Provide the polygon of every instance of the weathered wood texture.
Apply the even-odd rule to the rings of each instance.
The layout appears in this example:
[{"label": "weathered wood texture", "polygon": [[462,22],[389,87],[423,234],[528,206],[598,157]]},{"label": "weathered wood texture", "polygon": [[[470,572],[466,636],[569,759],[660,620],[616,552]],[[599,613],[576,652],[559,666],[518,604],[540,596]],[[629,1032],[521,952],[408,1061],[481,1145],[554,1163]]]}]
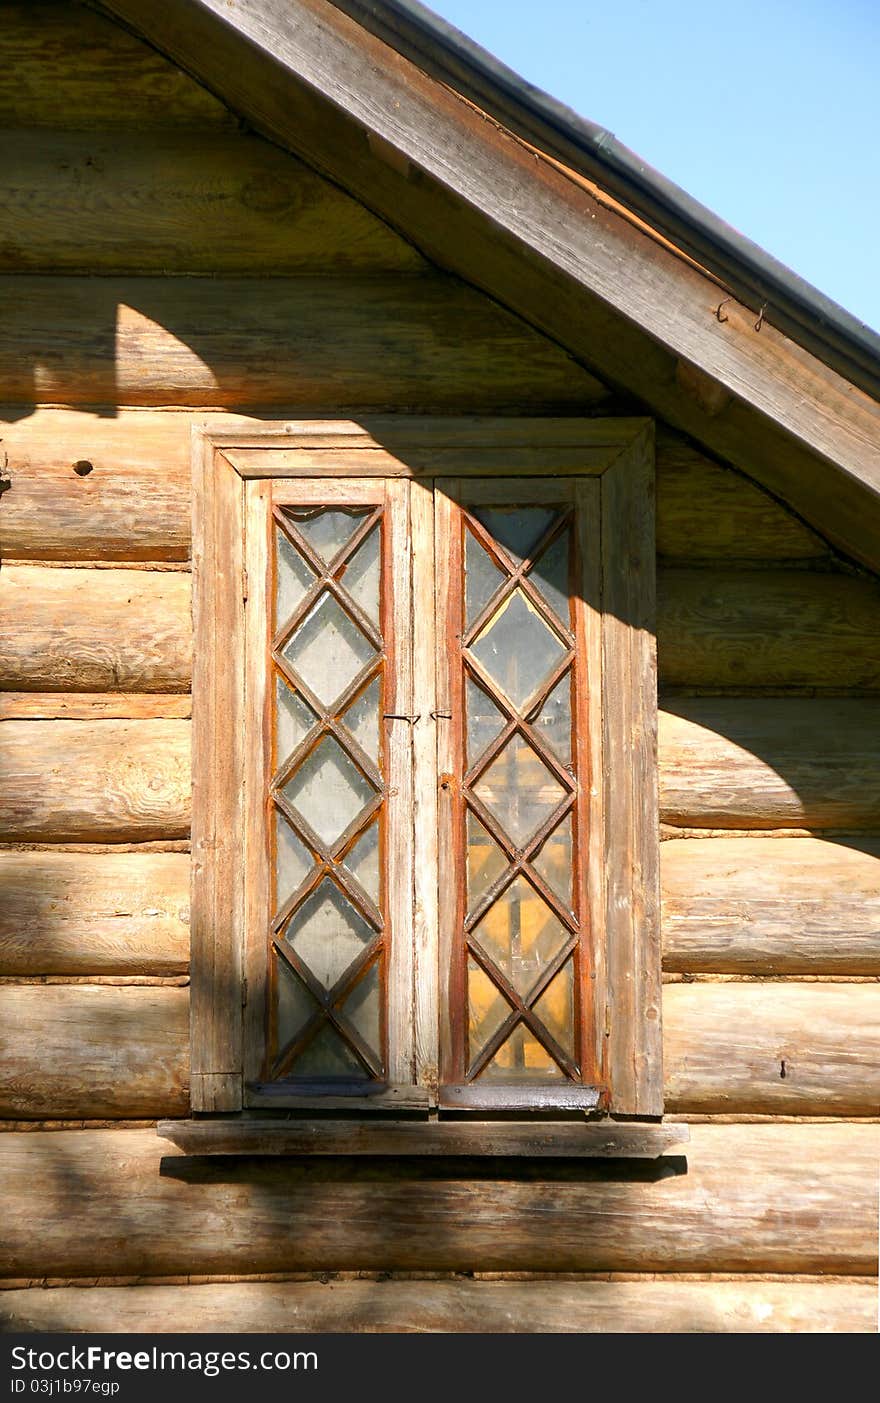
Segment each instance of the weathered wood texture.
[{"label": "weathered wood texture", "polygon": [[190,580],[186,573],[172,571],[60,569],[29,566],[6,566],[0,588],[0,687],[23,690],[169,692],[188,691],[191,679],[192,628],[190,610]]},{"label": "weathered wood texture", "polygon": [[348,1161],[200,1161],[166,1155],[167,1145],[149,1130],[42,1132],[0,1135],[0,1217],[6,1226],[0,1251],[0,1274],[20,1278],[374,1269],[378,1270],[731,1271],[872,1274],[877,1260],[876,1173],[880,1126],[827,1125],[693,1126],[686,1162],[674,1155],[649,1168],[632,1162],[612,1168],[600,1162],[531,1170],[528,1176],[498,1175],[469,1163],[438,1174],[437,1165],[402,1160],[393,1168]]},{"label": "weathered wood texture", "polygon": [[206,136],[149,132],[137,135],[28,132],[0,132],[4,151],[4,238],[0,250],[0,271],[121,273],[313,273],[324,276],[347,271],[414,273],[429,267],[414,249],[362,206],[289,155],[256,136]]},{"label": "weathered wood texture", "polygon": [[829,545],[814,531],[746,476],[711,460],[677,434],[657,426],[657,553],[661,560],[684,560],[715,565],[724,560],[757,561],[796,561],[818,560],[829,557]]},{"label": "weathered wood texture", "polygon": [[[873,984],[721,984],[668,984],[663,990],[665,1095],[668,1112],[880,1116],[880,986]],[[0,984],[0,1012],[9,1040],[5,1072],[0,1075],[0,1115],[23,1119],[175,1116],[189,1108],[180,1101],[189,1066],[187,990],[179,988]],[[162,1047],[162,1059],[143,1056],[146,1035]]]},{"label": "weathered wood texture", "polygon": [[331,405],[391,410],[439,408],[465,413],[532,408],[581,412],[604,396],[605,391],[562,350],[465,285],[443,276],[337,278],[95,278],[20,276],[0,277],[0,391],[6,400],[70,404],[193,405],[197,407],[288,404],[293,397],[302,410]]},{"label": "weathered wood texture", "polygon": [[699,1113],[753,1112],[804,1115],[880,1115],[880,987],[876,984],[794,984],[712,983],[667,985],[664,989],[664,1062],[666,1110]]},{"label": "weathered wood texture", "polygon": [[798,571],[668,570],[661,570],[658,580],[658,659],[661,679],[664,686],[809,687],[880,690],[880,581],[872,578]]},{"label": "weathered wood texture", "polygon": [[[675,703],[676,711],[660,711],[660,819],[675,826],[743,829],[797,826],[863,829],[880,828],[880,732],[877,703],[868,700],[708,699]],[[187,837],[190,813],[190,724],[185,721],[107,721],[98,724],[84,721],[8,721],[0,729],[0,841],[130,841]]]},{"label": "weathered wood texture", "polygon": [[880,703],[870,699],[707,699],[667,702],[659,717],[661,820],[674,825],[714,828],[756,828],[792,827],[880,829]]},{"label": "weathered wood texture", "polygon": [[833,842],[814,838],[742,838],[698,840],[674,839],[661,844],[663,963],[668,971],[762,974],[880,975],[880,838],[870,837]]},{"label": "weathered wood texture", "polygon": [[91,692],[34,692],[0,691],[0,720],[46,720],[67,719],[71,720],[132,719],[187,719],[191,717],[192,703],[190,693],[164,694],[159,693]]},{"label": "weathered wood texture", "polygon": [[[185,560],[190,550],[190,428],[193,421],[218,420],[219,415],[107,409],[102,412],[43,408],[30,413],[9,405],[0,409],[0,460],[13,487],[0,500],[0,548],[4,557],[42,559]],[[692,450],[679,437],[664,432],[657,443],[657,548],[661,558],[699,562],[749,559],[784,561],[827,556],[827,547],[759,487]],[[92,465],[84,476],[73,471],[78,462]],[[227,423],[247,422],[246,416],[228,415]],[[278,410],[269,410],[265,417],[283,417]]]},{"label": "weathered wood texture", "polygon": [[348,1281],[109,1287],[35,1288],[0,1292],[0,1329],[7,1333],[206,1333],[210,1332],[413,1333],[869,1333],[876,1333],[876,1288],[873,1283],[835,1282],[830,1283],[703,1281],[556,1282],[549,1280],[478,1282],[460,1280]]},{"label": "weathered wood texture", "polygon": [[0,126],[10,127],[140,131],[145,127],[176,127],[236,131],[236,120],[218,100],[149,46],[118,25],[70,1],[26,3],[3,3],[0,31]]},{"label": "weathered wood texture", "polygon": [[189,962],[189,855],[182,853],[131,853],[84,854],[0,851],[0,975],[171,975],[186,972]]},{"label": "weathered wood texture", "polygon": [[188,1111],[188,990],[174,987],[0,984],[0,1020],[3,1048],[0,1064],[0,1112],[11,1118],[120,1117],[135,1118],[166,1114],[170,1105],[176,1115]]},{"label": "weathered wood texture", "polygon": [[137,841],[186,838],[190,820],[190,723],[184,720],[128,721],[7,721],[0,728],[0,841]]}]

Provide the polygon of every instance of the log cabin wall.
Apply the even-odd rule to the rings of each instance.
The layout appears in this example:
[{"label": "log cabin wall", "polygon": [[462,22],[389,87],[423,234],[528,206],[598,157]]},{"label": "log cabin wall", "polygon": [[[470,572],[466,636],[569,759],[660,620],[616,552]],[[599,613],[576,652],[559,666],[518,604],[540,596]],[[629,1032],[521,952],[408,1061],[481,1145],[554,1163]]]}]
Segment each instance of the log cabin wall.
[{"label": "log cabin wall", "polygon": [[[193,419],[219,411],[266,419],[311,412],[614,413],[608,391],[555,346],[479,294],[445,275],[338,189],[240,126],[219,103],[126,31],[75,5],[0,4],[0,112],[10,164],[0,267],[0,385],[4,471],[0,664],[0,962],[2,1217],[0,1320],[17,1329],[472,1328],[858,1330],[874,1325],[880,1002],[879,581],[836,557],[821,536],[750,482],[658,425],[660,752],[667,1111],[693,1123],[686,1172],[674,1156],[659,1167],[459,1165],[176,1161],[150,1122],[188,1113],[189,439]],[[421,1284],[353,1279],[356,1273],[421,1273]]]}]

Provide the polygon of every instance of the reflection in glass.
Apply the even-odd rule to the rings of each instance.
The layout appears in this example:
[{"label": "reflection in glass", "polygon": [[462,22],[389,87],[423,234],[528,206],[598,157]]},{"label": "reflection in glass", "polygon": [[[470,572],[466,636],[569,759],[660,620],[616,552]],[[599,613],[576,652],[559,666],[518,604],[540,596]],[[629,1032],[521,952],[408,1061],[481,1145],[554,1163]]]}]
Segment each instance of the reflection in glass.
[{"label": "reflection in glass", "polygon": [[279,766],[287,760],[304,738],[316,719],[313,712],[299,695],[292,692],[280,676],[276,676],[276,764]]},{"label": "reflection in glass", "polygon": [[468,910],[472,911],[488,890],[507,868],[508,861],[494,840],[472,812],[467,810],[467,863],[468,885]]},{"label": "reflection in glass", "polygon": [[569,552],[569,532],[565,529],[541,556],[538,562],[529,573],[529,578],[550,606],[558,618],[566,627],[570,627]]},{"label": "reflection in glass", "polygon": [[533,866],[554,893],[571,909],[572,905],[572,821],[570,813],[546,840],[533,860]]},{"label": "reflection in glass", "polygon": [[488,1082],[528,1083],[533,1082],[539,1083],[564,1079],[564,1074],[548,1052],[521,1023],[497,1052],[478,1079]]},{"label": "reflection in glass", "polygon": [[497,1032],[511,1012],[511,1005],[493,982],[473,959],[469,956],[467,967],[469,1024],[468,1031],[469,1058],[472,1063],[486,1044]]},{"label": "reflection in glass", "polygon": [[328,565],[350,539],[369,509],[340,510],[336,509],[302,509],[288,508],[287,513],[295,522],[297,527],[319,557]]},{"label": "reflection in glass", "polygon": [[505,718],[483,690],[468,676],[466,680],[467,734],[468,765],[472,766],[485,751],[505,726]]},{"label": "reflection in glass", "polygon": [[374,821],[358,839],[345,859],[344,866],[357,880],[378,907],[379,904],[380,878],[379,855],[380,840],[378,822]]},{"label": "reflection in glass", "polygon": [[533,749],[517,734],[504,746],[473,787],[473,791],[495,817],[504,831],[518,847],[523,847],[531,839],[565,795],[565,791]]},{"label": "reflection in glass", "polygon": [[276,528],[277,561],[276,576],[276,629],[284,625],[301,602],[315,578],[311,569],[283,532]]},{"label": "reflection in glass", "polygon": [[284,937],[318,981],[328,989],[332,988],[374,936],[373,931],[329,877],[325,877],[317,888],[296,911],[284,930]]},{"label": "reflection in glass", "polygon": [[341,1007],[341,1012],[357,1031],[367,1046],[376,1056],[378,1060],[381,1045],[380,1028],[380,984],[378,963],[374,962],[363,977],[357,983]]},{"label": "reflection in glass", "polygon": [[525,1001],[549,965],[569,939],[569,933],[534,889],[521,874],[506,888],[474,930],[473,936]]},{"label": "reflection in glass", "polygon": [[569,959],[537,1001],[534,1007],[534,1012],[541,1020],[551,1035],[559,1045],[569,1056],[573,1056],[574,1044],[574,991],[573,960]]},{"label": "reflection in glass", "polygon": [[378,676],[355,700],[342,717],[343,722],[368,756],[378,765],[379,761],[379,708],[380,682]]},{"label": "reflection in glass", "polygon": [[282,788],[282,792],[312,830],[326,845],[332,846],[376,793],[351,759],[332,736],[327,736],[305,758]]},{"label": "reflection in glass", "polygon": [[276,979],[277,1048],[279,1052],[300,1033],[318,1007],[316,1001],[301,981],[282,958],[275,955]]},{"label": "reflection in glass", "polygon": [[536,719],[532,724],[564,765],[570,765],[572,760],[571,751],[571,699],[572,675],[570,669],[563,676],[550,693]]},{"label": "reflection in glass", "polygon": [[558,515],[555,510],[542,507],[479,507],[470,509],[472,514],[489,532],[495,541],[501,545],[517,566],[531,554]]},{"label": "reflection in glass", "polygon": [[368,1075],[357,1057],[331,1025],[325,1024],[294,1062],[291,1069],[293,1079],[316,1080],[325,1078],[351,1080],[368,1080]]},{"label": "reflection in glass", "polygon": [[487,603],[503,580],[508,577],[495,564],[484,549],[468,530],[465,542],[465,593],[466,621],[469,626]]},{"label": "reflection in glass", "polygon": [[282,654],[306,685],[323,704],[329,707],[351,683],[376,651],[358,627],[342,609],[334,596],[324,591],[282,649]]},{"label": "reflection in glass", "polygon": [[340,582],[371,621],[378,628],[379,622],[380,532],[377,524],[347,563]]},{"label": "reflection in glass", "polygon": [[517,707],[521,708],[542,682],[546,681],[567,650],[564,645],[521,591],[516,589],[492,616],[471,645],[471,651],[491,679]]},{"label": "reflection in glass", "polygon": [[313,857],[278,810],[275,810],[276,845],[276,912],[283,906],[299,887],[313,865]]}]

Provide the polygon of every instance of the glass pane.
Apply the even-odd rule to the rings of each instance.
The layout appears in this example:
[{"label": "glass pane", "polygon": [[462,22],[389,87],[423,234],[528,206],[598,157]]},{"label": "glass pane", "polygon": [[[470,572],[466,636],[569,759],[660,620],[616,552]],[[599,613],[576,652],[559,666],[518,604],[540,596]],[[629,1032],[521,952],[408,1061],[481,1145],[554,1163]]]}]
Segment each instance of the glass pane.
[{"label": "glass pane", "polygon": [[533,750],[518,733],[510,739],[474,786],[474,792],[497,819],[504,831],[518,847],[524,847],[562,800],[566,792]]},{"label": "glass pane", "polygon": [[380,904],[380,881],[379,852],[380,840],[378,823],[374,822],[358,839],[346,858],[344,866],[358,881],[377,906]]},{"label": "glass pane", "polygon": [[282,788],[282,792],[313,831],[327,846],[332,846],[374,796],[375,791],[333,737],[328,736],[309,754]]},{"label": "glass pane", "polygon": [[521,1023],[502,1046],[478,1079],[490,1082],[525,1083],[564,1080],[565,1076],[551,1056]]},{"label": "glass pane", "polygon": [[505,726],[505,718],[483,690],[467,676],[466,684],[468,765],[472,766]]},{"label": "glass pane", "polygon": [[358,1032],[366,1045],[379,1058],[381,1047],[380,1018],[380,984],[378,963],[373,963],[367,972],[358,982],[341,1007],[341,1011]]},{"label": "glass pane", "polygon": [[569,960],[541,996],[534,1006],[534,1011],[544,1024],[549,1032],[563,1050],[573,1057],[574,1053],[574,988],[573,961]]},{"label": "glass pane", "polygon": [[329,707],[351,683],[375,654],[375,650],[358,627],[343,610],[333,596],[325,592],[319,598],[282,650],[282,654],[310,689],[325,706]]},{"label": "glass pane", "polygon": [[280,677],[276,676],[276,764],[279,766],[286,761],[304,738],[316,719],[312,711],[298,694],[294,694]]},{"label": "glass pane", "polygon": [[522,876],[518,876],[502,893],[475,929],[474,936],[487,955],[491,958],[525,1001],[545,970],[569,939],[569,934],[544,901]]},{"label": "glass pane", "polygon": [[315,578],[311,569],[283,532],[276,528],[276,628],[280,628],[290,617],[301,602]]},{"label": "glass pane", "polygon": [[472,1063],[486,1044],[497,1032],[511,1012],[511,1005],[493,982],[473,959],[469,957],[467,967],[469,1020],[468,1029],[469,1058]]},{"label": "glass pane", "polygon": [[305,986],[284,961],[276,956],[275,960],[277,977],[276,984],[277,1050],[279,1054],[289,1042],[298,1035],[318,1007],[317,1003]]},{"label": "glass pane", "polygon": [[309,1080],[318,1080],[326,1078],[352,1080],[368,1080],[368,1074],[354,1053],[330,1024],[325,1024],[292,1065],[291,1074],[294,1079]]},{"label": "glass pane", "polygon": [[300,510],[290,509],[287,514],[295,521],[297,527],[323,561],[329,565],[353,534],[368,509],[340,510],[336,509],[318,509]]},{"label": "glass pane", "polygon": [[571,765],[571,671],[565,673],[550,693],[533,725],[563,764]]},{"label": "glass pane", "polygon": [[497,879],[507,869],[508,861],[498,846],[472,812],[467,810],[467,846],[468,909],[472,910]]},{"label": "glass pane", "polygon": [[542,555],[539,561],[529,573],[529,578],[550,606],[558,618],[566,627],[570,627],[569,546],[569,532],[565,529]]},{"label": "glass pane", "polygon": [[380,680],[378,676],[359,696],[343,715],[342,720],[365,752],[378,766],[379,760],[379,728]]},{"label": "glass pane", "polygon": [[502,546],[517,566],[531,554],[558,515],[554,509],[538,507],[482,507],[471,509],[472,515],[484,525],[496,542]]},{"label": "glass pane", "polygon": [[380,574],[380,532],[377,524],[359,547],[346,566],[340,582],[378,629],[380,620],[379,592]]},{"label": "glass pane", "polygon": [[556,895],[571,909],[572,905],[572,822],[570,813],[545,842],[533,860],[534,868]]},{"label": "glass pane", "polygon": [[333,882],[326,876],[317,889],[296,911],[284,931],[284,937],[318,980],[327,989],[331,989],[375,934]]},{"label": "glass pane", "polygon": [[517,707],[521,707],[559,662],[566,650],[559,638],[549,627],[520,590],[516,589],[502,604],[471,645],[471,651],[493,681]]},{"label": "glass pane", "polygon": [[503,580],[507,577],[495,564],[485,550],[468,530],[465,534],[465,589],[466,621],[469,626],[489,600]]},{"label": "glass pane", "polygon": [[278,810],[275,811],[276,841],[276,911],[281,908],[299,887],[313,865],[313,857]]}]

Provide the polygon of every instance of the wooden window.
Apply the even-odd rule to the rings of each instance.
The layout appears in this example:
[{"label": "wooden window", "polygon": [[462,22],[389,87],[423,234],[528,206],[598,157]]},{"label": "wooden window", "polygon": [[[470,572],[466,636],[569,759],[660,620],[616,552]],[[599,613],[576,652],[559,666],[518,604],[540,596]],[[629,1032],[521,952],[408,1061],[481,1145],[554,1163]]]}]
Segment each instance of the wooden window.
[{"label": "wooden window", "polygon": [[548,1114],[661,1116],[654,636],[653,436],[642,420],[400,420],[356,424],[317,422],[198,434],[195,477],[194,888],[193,898],[193,1109],[228,1112],[257,1107],[310,1111],[398,1110],[428,1117],[466,1111],[479,1118],[537,1108]]}]

